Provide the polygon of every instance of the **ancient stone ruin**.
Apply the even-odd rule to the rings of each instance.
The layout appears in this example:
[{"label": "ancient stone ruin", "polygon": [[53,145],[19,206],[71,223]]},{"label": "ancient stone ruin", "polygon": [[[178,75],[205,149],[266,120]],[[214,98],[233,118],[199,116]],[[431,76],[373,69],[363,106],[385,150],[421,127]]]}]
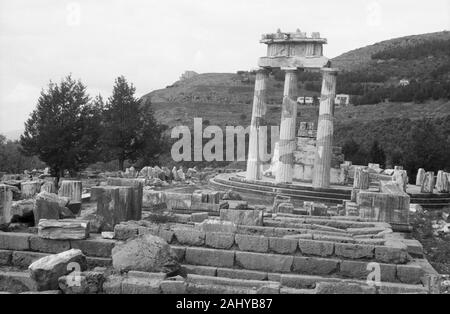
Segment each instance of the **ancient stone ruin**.
[{"label": "ancient stone ruin", "polygon": [[[186,294],[214,293],[240,295],[247,294],[328,294],[335,293],[394,294],[409,293],[436,294],[442,292],[442,278],[426,259],[421,243],[411,237],[409,217],[412,204],[426,208],[441,207],[450,204],[449,185],[450,175],[442,171],[436,174],[419,169],[415,185],[409,183],[408,173],[399,166],[394,169],[382,169],[378,164],[354,165],[345,159],[340,148],[333,146],[334,103],[337,72],[323,55],[323,45],[327,42],[317,32],[308,37],[304,32],[278,33],[263,35],[261,42],[268,45],[268,55],[260,59],[256,79],[247,168],[245,172],[234,169],[208,169],[150,166],[139,169],[131,167],[120,173],[101,173],[94,185],[90,180],[62,178],[58,180],[47,175],[32,176],[4,175],[0,187],[0,291],[9,293],[84,294]],[[280,137],[270,163],[264,164],[259,157],[259,129],[266,110],[266,89],[269,70],[280,67],[285,73],[285,90],[282,102]],[[297,73],[302,70],[316,70],[324,74],[318,122],[297,122]]]}]

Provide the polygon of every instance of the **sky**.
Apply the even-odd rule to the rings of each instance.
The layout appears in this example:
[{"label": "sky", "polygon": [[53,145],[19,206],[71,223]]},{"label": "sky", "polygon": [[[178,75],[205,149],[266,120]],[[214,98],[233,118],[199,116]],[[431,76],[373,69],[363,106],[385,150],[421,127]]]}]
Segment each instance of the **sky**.
[{"label": "sky", "polygon": [[229,0],[80,0],[76,1],[56,0],[0,0],[0,133],[22,129],[25,121],[36,105],[41,89],[46,87],[50,80],[57,82],[70,73],[86,85],[91,96],[100,94],[105,98],[110,96],[114,80],[118,75],[123,75],[137,87],[137,96],[141,96],[153,90],[162,88],[175,82],[186,69],[200,73],[213,72],[233,72],[255,68],[258,58],[266,54],[265,45],[259,43],[261,34],[274,32],[279,28],[283,31],[319,32],[329,41],[323,54],[330,58],[337,56],[344,52],[391,38],[446,30],[450,30],[450,0]]}]

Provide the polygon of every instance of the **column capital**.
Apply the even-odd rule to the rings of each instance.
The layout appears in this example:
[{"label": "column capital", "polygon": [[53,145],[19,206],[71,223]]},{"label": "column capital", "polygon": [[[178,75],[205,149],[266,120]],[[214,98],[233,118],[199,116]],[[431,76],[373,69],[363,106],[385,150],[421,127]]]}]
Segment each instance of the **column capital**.
[{"label": "column capital", "polygon": [[338,75],[339,71],[339,69],[335,68],[323,68],[320,70],[324,73],[326,73],[332,75]]},{"label": "column capital", "polygon": [[294,67],[281,67],[281,70],[287,72],[294,72],[298,71],[298,68]]},{"label": "column capital", "polygon": [[259,67],[255,72],[258,73],[267,74],[272,70],[269,68],[263,67]]}]

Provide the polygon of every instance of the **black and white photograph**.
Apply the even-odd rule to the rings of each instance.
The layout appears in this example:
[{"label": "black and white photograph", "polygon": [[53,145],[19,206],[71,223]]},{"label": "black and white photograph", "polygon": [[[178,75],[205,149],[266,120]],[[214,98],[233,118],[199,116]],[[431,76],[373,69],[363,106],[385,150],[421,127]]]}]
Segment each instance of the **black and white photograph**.
[{"label": "black and white photograph", "polygon": [[150,295],[147,301],[171,311],[227,312],[232,310],[273,311],[283,306],[296,306],[310,295],[401,294],[450,294],[450,0],[34,0],[0,0],[0,295],[34,294],[77,295]]}]

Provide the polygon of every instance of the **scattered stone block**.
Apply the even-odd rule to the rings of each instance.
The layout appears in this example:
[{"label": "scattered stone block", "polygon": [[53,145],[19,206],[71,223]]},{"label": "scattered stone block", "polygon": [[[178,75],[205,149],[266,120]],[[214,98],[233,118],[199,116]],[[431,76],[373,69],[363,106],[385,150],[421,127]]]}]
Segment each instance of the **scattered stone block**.
[{"label": "scattered stone block", "polygon": [[138,230],[139,230],[137,225],[126,222],[121,222],[121,223],[114,226],[114,238],[118,240],[124,241],[137,236],[138,234]]},{"label": "scattered stone block", "polygon": [[46,192],[40,192],[36,197],[36,205],[33,209],[35,225],[38,225],[41,219],[53,219],[57,220],[67,215],[67,206],[70,200],[65,197],[61,197],[55,194]]},{"label": "scattered stone block", "polygon": [[92,257],[88,257],[90,256],[86,257],[88,265],[88,268],[91,269],[97,267],[108,267],[108,268],[112,267],[112,259],[110,258]]},{"label": "scattered stone block", "polygon": [[11,264],[12,258],[12,251],[8,250],[0,250],[0,266],[8,266]]},{"label": "scattered stone block", "polygon": [[123,277],[118,275],[111,275],[106,278],[103,284],[103,293],[108,294],[122,294],[122,285]]},{"label": "scattered stone block", "polygon": [[256,294],[279,294],[280,292],[280,284],[268,284],[270,285],[263,286],[257,289]]},{"label": "scattered stone block", "polygon": [[228,200],[227,202],[229,210],[230,209],[236,209],[243,210],[248,209],[248,202],[246,201],[242,201]]},{"label": "scattered stone block", "polygon": [[81,250],[85,255],[92,257],[98,257],[107,258],[111,257],[113,249],[117,241],[111,240],[103,239],[99,236],[85,240],[71,240],[71,247],[77,249]]},{"label": "scattered stone block", "polygon": [[335,243],[335,255],[338,256],[346,258],[354,259],[369,258],[373,258],[374,254],[375,246],[371,245],[352,244],[344,243]]},{"label": "scattered stone block", "polygon": [[21,293],[29,291],[36,291],[36,285],[34,281],[30,278],[29,274],[24,272],[8,271],[0,271],[0,285],[1,291],[10,291],[8,292],[0,292],[0,293],[7,294]]},{"label": "scattered stone block", "polygon": [[28,200],[13,201],[11,206],[9,222],[20,221],[34,222],[34,216],[33,212],[34,208],[36,205],[36,203],[34,199],[26,199]]},{"label": "scattered stone block", "polygon": [[122,282],[122,294],[157,294],[161,293],[160,286],[161,280],[152,278],[129,277],[125,277]]},{"label": "scattered stone block", "polygon": [[180,227],[182,228],[174,228],[173,230],[177,239],[179,243],[187,245],[198,246],[203,246],[205,242],[205,232],[200,231],[190,228],[184,228]]},{"label": "scattered stone block", "polygon": [[101,292],[103,283],[105,279],[103,273],[94,271],[80,272],[76,271],[68,275],[60,277],[58,281],[59,287],[63,292],[65,294],[96,294]]},{"label": "scattered stone block", "polygon": [[40,259],[49,255],[50,254],[37,252],[18,251],[14,251],[12,255],[12,264],[13,266],[21,268],[25,268],[29,267],[32,263]]},{"label": "scattered stone block", "polygon": [[294,207],[292,203],[282,203],[278,205],[278,209],[277,209],[279,213],[281,213],[292,214],[294,210]]},{"label": "scattered stone block", "polygon": [[309,255],[320,256],[324,257],[333,255],[334,251],[334,247],[335,243],[334,242],[324,241],[317,241],[304,239],[300,239],[298,243],[301,253],[305,255]]},{"label": "scattered stone block", "polygon": [[146,208],[157,209],[166,209],[167,207],[166,200],[166,196],[165,192],[160,191],[156,191],[149,189],[145,188],[147,189],[143,189],[143,197],[142,206]]},{"label": "scattered stone block", "polygon": [[61,240],[68,240],[87,239],[89,236],[89,221],[83,220],[70,219],[58,220],[54,220],[40,219],[38,226],[38,235],[42,238],[46,239]]},{"label": "scattered stone block", "polygon": [[220,209],[220,216],[221,220],[230,221],[237,225],[259,226],[263,226],[263,213],[261,210],[251,209],[247,210],[229,209]]},{"label": "scattered stone block", "polygon": [[8,250],[27,251],[30,249],[29,240],[31,235],[27,233],[20,233],[4,232],[0,232],[0,249]]},{"label": "scattered stone block", "polygon": [[196,229],[206,232],[216,232],[235,233],[237,230],[237,225],[233,222],[214,219],[208,219],[196,225]]},{"label": "scattered stone block", "polygon": [[327,216],[328,214],[328,207],[324,204],[320,203],[312,202],[311,206],[308,209],[308,215],[313,216]]},{"label": "scattered stone block", "polygon": [[285,203],[292,203],[291,198],[287,196],[280,195],[276,195],[274,199],[273,205],[272,208],[272,212],[277,213],[278,211],[279,205]]},{"label": "scattered stone block", "polygon": [[22,197],[27,199],[33,197],[39,193],[41,189],[41,182],[39,181],[28,181],[24,182],[21,182],[21,193]]},{"label": "scattered stone block", "polygon": [[424,270],[418,265],[412,265],[406,264],[408,265],[397,265],[397,276],[400,281],[400,282],[408,284],[421,284],[422,282],[422,278],[425,274]]},{"label": "scattered stone block", "polygon": [[200,223],[209,218],[209,216],[207,212],[202,212],[200,213],[192,213],[191,216],[191,221],[194,222]]},{"label": "scattered stone block", "polygon": [[165,240],[168,243],[172,243],[173,240],[175,235],[174,231],[172,230],[165,229],[161,227],[158,231],[158,236]]},{"label": "scattered stone block", "polygon": [[235,235],[234,233],[214,232],[208,232],[206,233],[205,242],[206,246],[207,246],[218,249],[230,249],[234,244],[235,239]]},{"label": "scattered stone block", "polygon": [[29,240],[30,244],[30,249],[33,251],[56,254],[59,253],[69,250],[71,246],[69,241],[56,240],[46,239],[39,236],[33,236],[35,235],[31,236]]},{"label": "scattered stone block", "polygon": [[114,237],[115,233],[113,232],[102,232],[101,235],[103,239],[114,239]]},{"label": "scattered stone block", "polygon": [[233,269],[221,268],[217,268],[217,275],[218,277],[222,277],[234,279],[249,280],[256,280],[263,281],[268,279],[268,277],[267,272],[262,272],[243,269]]},{"label": "scattered stone block", "polygon": [[223,195],[222,200],[238,200],[236,201],[242,200],[242,198],[240,194],[232,190],[229,190]]},{"label": "scattered stone block", "polygon": [[377,293],[382,294],[428,294],[428,290],[424,287],[421,285],[408,285],[404,284],[396,283],[383,282],[379,288],[378,287],[379,292]]},{"label": "scattered stone block", "polygon": [[167,242],[160,238],[149,234],[145,234],[133,239],[131,239],[124,243],[120,243],[116,244],[112,251],[113,266],[116,270],[123,271],[128,271],[132,270],[150,272],[158,272],[171,273],[180,269],[180,266],[178,262],[175,253],[167,243]]},{"label": "scattered stone block", "polygon": [[160,287],[162,291],[162,293],[167,294],[175,294],[179,295],[182,294],[186,294],[187,289],[187,285],[183,278],[179,276],[178,276],[173,279],[165,280],[160,283]]},{"label": "scattered stone block", "polygon": [[[355,279],[367,280],[369,274],[376,270],[367,262],[358,261],[342,260],[340,266],[339,275],[343,276],[348,278]],[[389,264],[377,263],[380,268],[380,278],[382,282],[396,282],[396,265]]]},{"label": "scattered stone block", "polygon": [[192,194],[172,193],[166,193],[166,200],[167,208],[170,210],[189,210],[191,209],[192,201]]},{"label": "scattered stone block", "polygon": [[263,271],[272,272],[290,272],[293,262],[294,257],[286,255],[266,254],[246,252],[242,252],[236,251],[235,253],[236,265],[242,267],[246,269]]},{"label": "scattered stone block", "polygon": [[82,203],[80,202],[70,201],[68,205],[66,206],[70,211],[73,215],[78,216],[80,214],[82,207]]},{"label": "scattered stone block", "polygon": [[339,260],[308,257],[302,257],[296,256],[293,260],[293,271],[299,273],[314,275],[330,275],[338,271],[339,264]]},{"label": "scattered stone block", "polygon": [[[361,218],[368,219],[371,221],[377,221],[391,223],[408,223],[409,219],[409,211],[410,199],[409,195],[403,192],[395,193],[381,193],[362,191],[358,195],[357,200],[359,207],[359,215]],[[388,186],[381,184],[386,188]]]},{"label": "scattered stone block", "polygon": [[297,249],[298,245],[298,240],[294,239],[288,239],[282,238],[270,237],[269,240],[269,249],[274,252],[280,254],[294,254]]},{"label": "scattered stone block", "polygon": [[238,246],[240,250],[244,251],[257,252],[266,252],[268,251],[269,243],[268,238],[263,236],[256,236],[241,234],[236,234],[235,237],[235,241]]},{"label": "scattered stone block", "polygon": [[219,270],[215,267],[206,266],[190,265],[184,265],[183,267],[189,275],[190,274],[195,274],[205,276],[210,276],[215,277],[217,274],[217,270]]},{"label": "scattered stone block", "polygon": [[325,282],[318,282],[316,288],[316,294],[376,294],[376,288],[372,286],[362,284],[343,282],[339,283]]},{"label": "scattered stone block", "polygon": [[220,250],[201,248],[188,247],[186,250],[185,261],[190,264],[197,265],[209,266],[222,267],[233,267],[234,263],[235,252],[233,251]]},{"label": "scattered stone block", "polygon": [[385,246],[375,246],[375,259],[382,262],[389,263],[400,264],[404,264],[407,260],[407,247],[405,244],[398,242],[393,243],[389,241],[387,241]]},{"label": "scattered stone block", "polygon": [[87,266],[86,258],[85,257],[80,250],[71,249],[71,250],[56,254],[47,256],[36,261],[29,266],[31,278],[35,280],[37,284],[37,291],[50,290],[54,290],[58,289],[58,279],[72,272],[74,267],[76,267],[78,271],[84,271]]}]

